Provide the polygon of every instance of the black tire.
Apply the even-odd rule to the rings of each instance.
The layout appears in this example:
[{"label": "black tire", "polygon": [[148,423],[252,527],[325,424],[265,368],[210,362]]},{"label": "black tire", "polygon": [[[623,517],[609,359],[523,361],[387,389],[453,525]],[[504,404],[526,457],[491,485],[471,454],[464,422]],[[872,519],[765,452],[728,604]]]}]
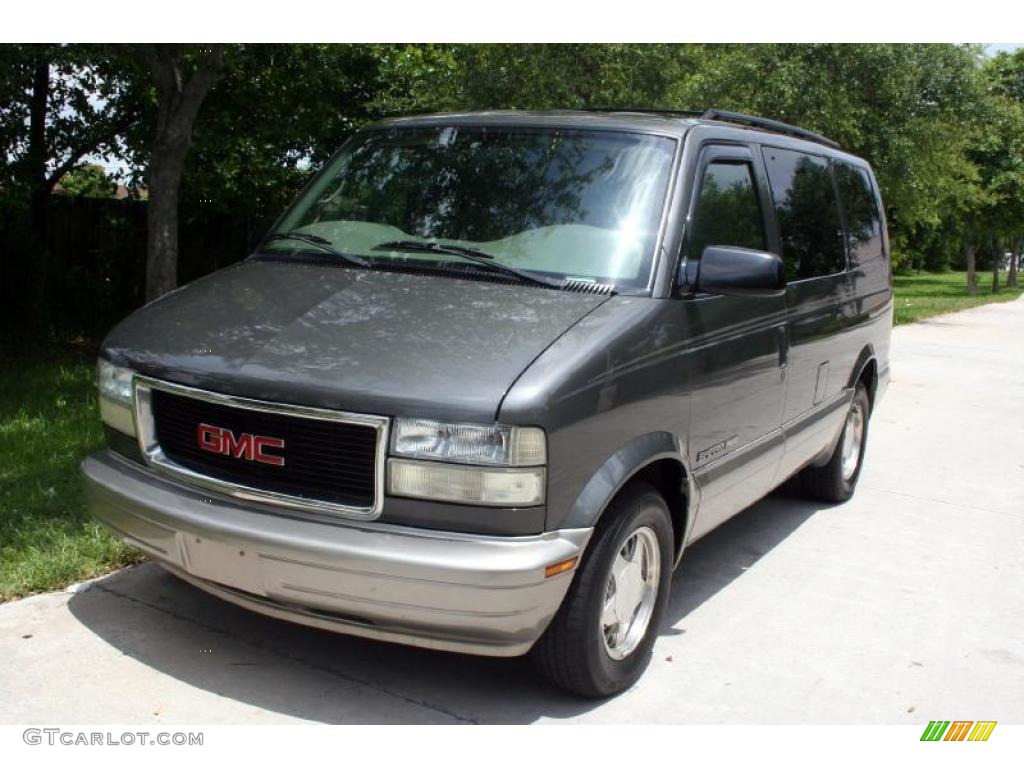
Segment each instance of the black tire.
[{"label": "black tire", "polygon": [[[582,697],[601,698],[615,694],[631,686],[642,674],[648,665],[669,593],[674,559],[673,531],[669,510],[661,494],[649,484],[637,482],[626,487],[603,514],[563,603],[545,633],[532,650],[531,656],[539,672],[557,686]],[[653,530],[660,558],[656,597],[645,634],[631,653],[620,660],[613,659],[606,648],[602,633],[601,616],[612,565],[616,556],[632,534],[643,527]]]},{"label": "black tire", "polygon": [[799,475],[804,494],[811,498],[827,502],[840,502],[848,500],[854,493],[863,465],[867,442],[870,411],[870,401],[866,389],[862,383],[858,383],[850,408],[860,408],[863,420],[862,434],[855,471],[848,477],[844,476],[843,465],[843,448],[851,423],[847,422],[827,464],[820,467],[806,467]]}]

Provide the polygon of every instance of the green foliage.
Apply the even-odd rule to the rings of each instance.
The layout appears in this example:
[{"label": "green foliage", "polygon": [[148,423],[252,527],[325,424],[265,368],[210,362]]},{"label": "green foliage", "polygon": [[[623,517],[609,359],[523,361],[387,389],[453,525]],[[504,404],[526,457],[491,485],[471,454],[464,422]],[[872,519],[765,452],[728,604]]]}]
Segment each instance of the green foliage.
[{"label": "green foliage", "polygon": [[[123,156],[124,148],[119,142],[140,118],[140,94],[126,46],[99,44],[9,44],[0,47],[0,152],[7,160],[0,171],[0,189],[6,198],[25,197],[42,184],[53,184],[88,155],[111,158]],[[43,116],[37,140],[33,142],[31,118],[35,106]],[[34,105],[36,77],[44,74],[46,86],[41,103]]]},{"label": "green foliage", "polygon": [[62,177],[59,182],[65,193],[76,196],[106,198],[112,198],[116,197],[117,184],[107,174],[103,166],[95,164],[82,164],[73,169]]},{"label": "green foliage", "polygon": [[1001,52],[991,59],[987,66],[987,70],[993,91],[1020,103],[1024,103],[1024,48],[1020,48],[1012,53]]},{"label": "green foliage", "polygon": [[453,51],[454,77],[448,79],[449,87],[443,91],[451,105],[465,109],[512,108],[535,109],[573,109],[597,107],[640,107],[665,106],[673,84],[698,64],[699,51],[697,46],[653,44],[526,44],[496,45],[459,46]]},{"label": "green foliage", "polygon": [[979,174],[986,193],[984,204],[978,213],[983,240],[1007,240],[1021,237],[1024,226],[1024,60],[1023,51],[1018,51],[1013,55],[1003,53],[986,64],[985,73],[989,89],[987,109],[977,130],[978,141],[968,154],[979,170]]}]

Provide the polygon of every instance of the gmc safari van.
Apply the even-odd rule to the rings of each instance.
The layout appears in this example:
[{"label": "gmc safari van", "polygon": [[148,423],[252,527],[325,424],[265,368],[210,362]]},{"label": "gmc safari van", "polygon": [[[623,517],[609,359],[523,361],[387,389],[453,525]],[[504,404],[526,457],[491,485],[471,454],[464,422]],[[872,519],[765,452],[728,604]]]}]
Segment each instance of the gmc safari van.
[{"label": "gmc safari van", "polygon": [[555,684],[586,697],[608,696],[633,684],[649,662],[674,572],[687,546],[791,477],[813,498],[836,503],[852,496],[862,469],[870,415],[888,380],[892,301],[887,233],[877,184],[869,164],[819,135],[774,121],[733,113],[508,112],[420,116],[384,121],[354,135],[316,176],[249,258],[160,298],[120,323],[103,342],[97,376],[109,446],[82,463],[94,516],[180,578],[226,600],[262,614],[343,633],[431,648],[498,656],[530,654]]}]

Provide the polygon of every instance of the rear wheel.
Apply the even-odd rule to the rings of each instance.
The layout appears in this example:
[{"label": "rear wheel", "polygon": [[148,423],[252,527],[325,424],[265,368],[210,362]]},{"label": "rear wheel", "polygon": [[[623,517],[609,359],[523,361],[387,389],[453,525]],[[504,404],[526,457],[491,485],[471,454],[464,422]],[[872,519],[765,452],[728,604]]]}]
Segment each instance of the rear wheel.
[{"label": "rear wheel", "polygon": [[605,513],[558,614],[531,653],[538,670],[558,686],[579,695],[593,698],[609,696],[627,688],[639,678],[648,664],[669,591],[673,558],[672,526],[668,508],[662,496],[652,486],[639,482],[625,489]]},{"label": "rear wheel", "polygon": [[828,463],[820,467],[807,467],[800,474],[801,485],[806,494],[813,498],[830,502],[840,502],[849,499],[853,494],[861,471],[866,447],[870,404],[866,388],[858,382],[840,438]]}]

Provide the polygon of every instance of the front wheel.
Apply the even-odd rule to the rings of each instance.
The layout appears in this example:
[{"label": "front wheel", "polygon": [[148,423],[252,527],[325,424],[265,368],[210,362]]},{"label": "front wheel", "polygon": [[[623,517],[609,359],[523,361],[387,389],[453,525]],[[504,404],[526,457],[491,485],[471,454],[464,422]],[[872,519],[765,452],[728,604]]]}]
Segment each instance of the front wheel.
[{"label": "front wheel", "polygon": [[597,698],[616,694],[632,685],[647,667],[669,592],[673,559],[672,522],[663,497],[650,485],[637,482],[623,491],[605,513],[560,610],[531,654],[540,672],[558,686],[584,697]]},{"label": "front wheel", "polygon": [[862,467],[866,446],[870,403],[866,388],[858,382],[841,436],[828,463],[820,467],[807,467],[800,474],[803,489],[810,497],[829,502],[839,502],[847,500],[853,495]]}]

